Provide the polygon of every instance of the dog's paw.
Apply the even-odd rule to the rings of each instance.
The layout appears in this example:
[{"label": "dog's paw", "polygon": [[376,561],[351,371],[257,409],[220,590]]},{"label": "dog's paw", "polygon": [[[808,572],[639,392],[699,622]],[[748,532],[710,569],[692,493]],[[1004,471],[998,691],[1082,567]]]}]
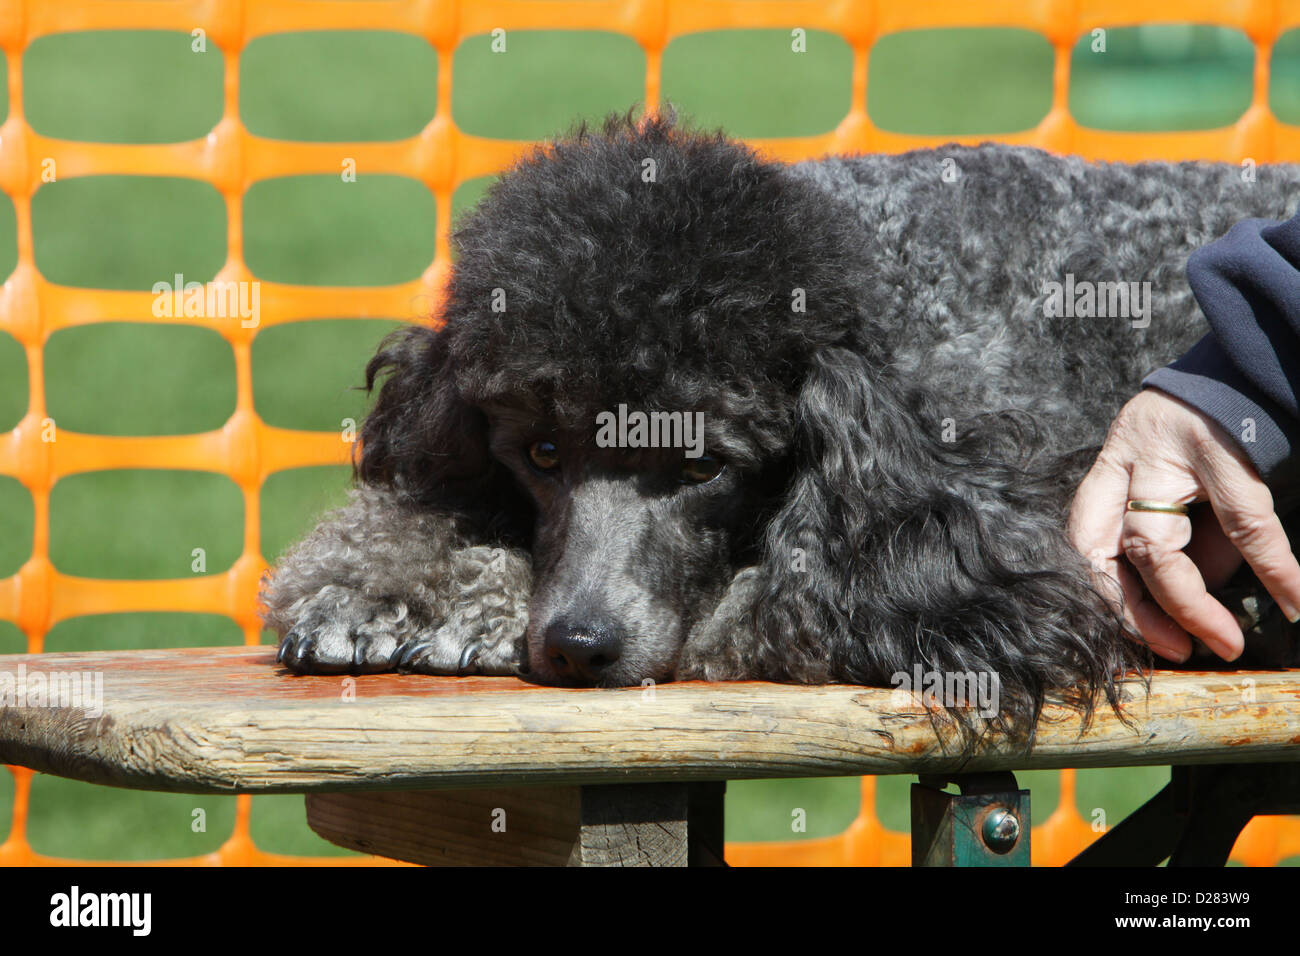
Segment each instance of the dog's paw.
[{"label": "dog's paw", "polygon": [[520,648],[512,641],[492,641],[485,637],[465,641],[453,636],[449,637],[441,630],[417,637],[403,644],[394,657],[394,667],[398,672],[451,675],[469,675],[474,674],[495,676],[516,675],[523,672]]},{"label": "dog's paw", "polygon": [[374,673],[388,671],[449,675],[479,674],[504,675],[520,673],[525,656],[523,641],[526,618],[511,617],[473,603],[459,609],[441,626],[422,626],[412,619],[405,604],[368,597],[336,586],[326,587],[296,610],[295,623],[281,641],[276,661],[299,674]]},{"label": "dog's paw", "polygon": [[523,637],[527,618],[493,617],[484,618],[482,608],[472,607],[459,609],[445,625],[415,634],[401,646],[394,658],[394,666],[399,672],[460,675],[475,674],[495,676],[520,674],[525,670],[526,650]]},{"label": "dog's paw", "polygon": [[300,674],[371,673],[392,670],[394,657],[412,630],[406,607],[402,604],[370,598],[332,585],[323,589],[298,609],[294,625],[284,636],[279,647],[277,662]]},{"label": "dog's paw", "polygon": [[749,679],[755,676],[754,671],[757,665],[749,649],[753,643],[747,621],[748,612],[759,596],[761,581],[757,568],[747,568],[738,573],[710,618],[700,621],[690,632],[679,654],[675,675],[676,680],[700,680],[719,681]]}]

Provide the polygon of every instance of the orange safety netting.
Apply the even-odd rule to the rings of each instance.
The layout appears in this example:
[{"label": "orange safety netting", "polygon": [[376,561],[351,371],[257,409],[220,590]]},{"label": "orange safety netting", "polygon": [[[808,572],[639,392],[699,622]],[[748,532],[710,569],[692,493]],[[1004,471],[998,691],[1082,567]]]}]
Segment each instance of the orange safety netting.
[{"label": "orange safety netting", "polygon": [[[0,188],[12,198],[16,212],[18,265],[0,292],[0,327],[25,347],[31,386],[27,413],[12,431],[0,434],[0,473],[20,480],[34,499],[35,530],[32,556],[14,577],[0,580],[0,619],[16,622],[36,654],[50,626],[77,615],[174,610],[223,614],[239,623],[250,646],[260,641],[255,597],[261,572],[259,492],[268,475],[279,470],[347,461],[338,436],[268,427],[254,410],[249,346],[258,329],[242,328],[238,316],[201,322],[217,329],[235,351],[237,410],[219,431],[174,437],[112,437],[61,431],[56,442],[41,441],[45,410],[42,349],[49,336],[60,328],[102,321],[188,321],[153,318],[151,292],[86,290],[54,285],[39,275],[34,262],[30,199],[41,183],[41,161],[53,158],[62,178],[108,174],[189,177],[212,183],[224,199],[228,218],[228,258],[213,282],[252,281],[243,259],[242,197],[251,184],[264,178],[337,172],[340,145],[273,141],[248,134],[238,115],[240,53],[250,40],[267,34],[325,29],[402,31],[424,37],[439,53],[436,117],[416,136],[398,142],[344,144],[361,169],[417,178],[437,199],[437,258],[418,281],[379,288],[319,288],[261,282],[261,326],[325,316],[388,317],[405,315],[414,295],[436,297],[449,267],[448,240],[452,192],[462,181],[502,170],[526,144],[467,136],[451,120],[452,54],[464,39],[494,30],[563,29],[614,31],[631,36],[646,52],[645,103],[659,103],[661,54],[671,39],[694,32],[734,28],[818,29],[838,34],[853,48],[852,109],[835,130],[824,135],[757,142],[766,153],[790,160],[831,153],[897,151],[951,141],[954,137],[902,136],[875,127],[866,114],[867,65],[872,44],[883,33],[933,27],[1021,27],[1045,35],[1055,50],[1052,109],[1034,130],[995,138],[1101,159],[1300,160],[1300,128],[1281,125],[1268,109],[1268,83],[1271,48],[1281,32],[1300,25],[1300,0],[926,0],[844,0],[830,4],[774,0],[341,0],[315,3],[298,0],[121,0],[113,3],[0,0],[0,45],[7,57],[10,111],[0,130]],[[23,119],[22,54],[32,41],[51,32],[156,28],[188,33],[201,27],[225,59],[225,105],[221,122],[202,140],[158,145],[96,144],[58,140],[37,135]],[[227,572],[184,580],[121,582],[60,574],[49,561],[49,496],[59,478],[80,472],[127,467],[201,470],[225,474],[241,488],[246,514],[242,555]],[[1253,102],[1231,127],[1198,132],[1118,133],[1081,128],[1067,111],[1071,51],[1079,36],[1093,29],[1164,21],[1213,24],[1242,30],[1257,47]],[[862,813],[846,833],[835,837],[796,843],[729,845],[727,858],[734,863],[906,864],[909,838],[883,828],[874,814],[874,781],[864,777]],[[1060,808],[1033,832],[1035,864],[1060,864],[1096,837],[1074,807],[1072,772],[1063,771]],[[1300,852],[1300,822],[1287,818],[1256,818],[1237,843],[1233,859],[1266,866]],[[374,861],[312,860],[262,853],[249,837],[250,797],[240,796],[233,836],[213,855],[168,863],[238,864],[367,863]],[[34,853],[24,836],[32,772],[13,766],[16,788],[11,833],[0,849],[0,865],[67,863]]]}]

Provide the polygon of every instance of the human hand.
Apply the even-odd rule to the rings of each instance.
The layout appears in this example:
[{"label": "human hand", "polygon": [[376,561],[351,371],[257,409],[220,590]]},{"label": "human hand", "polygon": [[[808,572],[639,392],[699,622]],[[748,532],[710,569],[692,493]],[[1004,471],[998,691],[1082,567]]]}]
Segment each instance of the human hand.
[{"label": "human hand", "polygon": [[[1157,389],[1145,389],[1126,404],[1112,424],[1100,454],[1075,494],[1066,531],[1073,546],[1092,562],[1093,570],[1116,581],[1108,589],[1129,624],[1142,634],[1156,655],[1181,662],[1191,655],[1193,634],[1226,661],[1239,657],[1245,645],[1241,629],[1233,615],[1207,592],[1225,584],[1244,559],[1290,621],[1300,621],[1300,568],[1273,505],[1273,497],[1239,447],[1220,426],[1189,405]],[[1195,509],[1190,516],[1126,510],[1129,499],[1185,504],[1208,499],[1211,509]]]}]

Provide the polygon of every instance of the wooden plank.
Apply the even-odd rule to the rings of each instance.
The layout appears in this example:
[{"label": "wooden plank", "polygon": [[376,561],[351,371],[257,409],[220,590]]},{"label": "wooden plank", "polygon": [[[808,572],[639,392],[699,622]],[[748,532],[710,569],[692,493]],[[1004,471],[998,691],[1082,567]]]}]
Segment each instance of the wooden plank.
[{"label": "wooden plank", "polygon": [[1034,752],[1026,756],[991,738],[966,762],[954,751],[951,733],[937,733],[919,699],[900,700],[895,690],[838,685],[811,687],[757,683],[671,683],[654,688],[572,689],[534,687],[512,678],[444,678],[394,675],[297,677],[274,665],[270,647],[0,656],[0,695],[5,675],[76,675],[102,678],[102,712],[91,716],[78,707],[0,706],[0,761],[98,783],[181,792],[287,792],[394,789],[460,789],[518,784],[572,784],[1140,765],[1300,760],[1300,672],[1160,672],[1148,698],[1134,681],[1128,711],[1137,726],[1126,727],[1105,709],[1081,738],[1078,716],[1054,706],[1045,713]]},{"label": "wooden plank", "polygon": [[335,844],[358,851],[430,866],[566,866],[580,836],[580,787],[518,787],[463,791],[412,791],[320,793],[306,795],[307,824],[319,835]]}]

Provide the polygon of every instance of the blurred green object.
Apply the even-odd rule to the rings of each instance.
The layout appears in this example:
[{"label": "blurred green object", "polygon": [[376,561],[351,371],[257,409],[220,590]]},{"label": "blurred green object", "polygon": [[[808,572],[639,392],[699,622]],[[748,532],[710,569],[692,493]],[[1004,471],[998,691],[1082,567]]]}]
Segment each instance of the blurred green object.
[{"label": "blurred green object", "polygon": [[276,139],[357,142],[401,139],[417,135],[433,118],[437,100],[437,53],[422,37],[385,31],[320,31],[276,34],[254,38],[240,54],[240,118],[249,131],[258,136]]},{"label": "blurred green object", "polygon": [[254,340],[251,353],[256,411],[267,424],[282,428],[340,432],[349,421],[356,423],[364,416],[368,400],[362,388],[365,365],[385,335],[401,327],[397,321],[356,319],[322,319],[271,326],[260,332]]},{"label": "blurred green object", "polygon": [[1292,125],[1300,124],[1300,29],[1293,29],[1283,34],[1274,46],[1270,72],[1269,102],[1272,109],[1279,120]]},{"label": "blurred green object", "polygon": [[195,179],[141,176],[97,175],[46,182],[32,197],[33,246],[37,268],[48,281],[76,287],[124,290],[150,290],[157,281],[171,282],[176,273],[182,274],[187,282],[212,280],[226,259],[226,209],[219,194],[211,184]]},{"label": "blurred green object", "polygon": [[190,35],[158,30],[107,30],[57,33],[36,38],[26,50],[22,61],[25,116],[37,134],[56,138],[111,143],[163,143],[197,138],[206,134],[222,116],[224,65],[220,56],[194,53]]},{"label": "blurred green object", "polygon": [[1046,116],[1052,100],[1053,50],[1044,36],[1022,29],[987,28],[911,30],[882,36],[871,50],[867,90],[867,111],[874,124],[892,132],[919,135],[962,135],[1010,133],[1032,128]]},{"label": "blurred green object", "polygon": [[725,127],[731,135],[745,138],[813,135],[833,129],[850,109],[852,50],[840,36],[816,30],[796,39],[789,30],[729,30],[691,34],[674,38],[663,53],[662,95],[700,125]]},{"label": "blurred green object", "polygon": [[0,476],[0,577],[7,577],[17,572],[31,555],[35,517],[33,500],[28,490],[16,479],[6,476]]},{"label": "blurred green object", "polygon": [[[124,32],[56,35],[34,43],[25,59],[25,111],[39,132],[78,140],[149,143],[203,135],[220,115],[223,73],[219,52],[195,53],[189,33]],[[255,40],[242,55],[240,108],[250,131],[261,136],[370,142],[413,135],[430,117],[436,101],[436,54],[422,39],[385,32],[287,34]],[[46,184],[33,203],[38,265],[49,279],[81,287],[140,289],[183,271],[187,280],[211,279],[225,259],[227,223],[221,197],[205,182],[139,177],[98,177]],[[350,185],[333,176],[296,177],[255,185],[244,201],[249,266],[263,279],[328,285],[393,282],[418,276],[433,257],[433,199],[421,183],[366,174]],[[118,322],[59,332],[45,354],[50,409],[62,425],[106,434],[153,434],[218,427],[233,407],[230,347],[202,329],[142,326],[121,315]],[[114,577],[173,577],[191,574],[193,548],[204,547],[207,574],[226,569],[241,547],[242,500],[227,478],[186,472],[77,475],[56,487],[51,515],[54,562],[63,571]],[[1031,128],[1051,104],[1051,50],[1044,38],[1018,30],[921,30],[882,37],[871,53],[868,101],[873,120],[888,129],[942,135],[994,133]],[[800,53],[789,30],[740,30],[675,38],[664,53],[664,93],[697,120],[741,136],[799,136],[833,130],[849,106],[852,56],[840,37],[811,31]],[[641,100],[645,55],[628,37],[599,32],[517,31],[495,52],[489,35],[468,38],[454,55],[453,117],[470,134],[516,139],[541,138]],[[1113,129],[1203,128],[1231,122],[1248,101],[1251,52],[1240,36],[1198,25],[1108,31],[1105,61],[1081,38],[1070,101],[1081,122]],[[119,791],[39,776],[33,791],[30,838],[39,851],[94,860],[191,856],[216,849],[233,824],[231,799]],[[275,426],[335,431],[364,412],[360,372],[383,332],[421,313],[414,302],[409,314],[365,321],[337,315],[260,331],[252,346],[256,410]],[[860,793],[856,778],[732,782],[728,789],[728,839],[783,840],[833,835],[855,818]],[[206,615],[120,615],[62,623],[49,634],[49,650],[238,643],[234,621]],[[342,468],[302,468],[272,476],[262,490],[262,550],[270,560],[310,528],[319,512],[342,501],[349,473]],[[1161,787],[1165,770],[1082,771],[1077,802],[1085,819],[1115,823]],[[301,797],[255,797],[251,831],[259,846],[274,852],[321,855],[341,853],[306,829]],[[12,479],[0,479],[0,575],[12,574],[31,552],[31,496]],[[27,359],[15,340],[0,332],[0,430],[11,427],[27,408]],[[1300,32],[1277,44],[1271,93],[1280,116],[1300,122]],[[877,780],[878,814],[886,826],[906,832],[908,776]],[[1041,822],[1059,798],[1055,773],[1021,774]],[[0,196],[0,274],[17,262],[13,205]],[[0,769],[0,835],[9,827],[14,787]],[[460,187],[453,208],[457,217],[483,194],[486,179]],[[25,649],[17,628],[0,621],[0,653]],[[195,809],[206,811],[206,833],[192,830]]]},{"label": "blurred green object", "polygon": [[1208,129],[1232,124],[1245,112],[1251,102],[1255,49],[1245,34],[1232,29],[1184,24],[1156,24],[1106,30],[1103,39],[1085,35],[1076,43],[1072,55],[1069,110],[1083,126],[1119,131]]},{"label": "blurred green object", "polygon": [[455,52],[452,115],[461,130],[477,136],[521,140],[544,139],[565,130],[579,120],[597,121],[609,112],[623,112],[644,97],[645,55],[629,36],[599,31],[520,30],[466,38]]},{"label": "blurred green object", "polygon": [[193,325],[108,322],[62,329],[50,336],[44,349],[46,410],[61,429],[109,435],[170,435],[203,432],[220,428],[236,409],[235,358],[230,345],[214,330]]}]

